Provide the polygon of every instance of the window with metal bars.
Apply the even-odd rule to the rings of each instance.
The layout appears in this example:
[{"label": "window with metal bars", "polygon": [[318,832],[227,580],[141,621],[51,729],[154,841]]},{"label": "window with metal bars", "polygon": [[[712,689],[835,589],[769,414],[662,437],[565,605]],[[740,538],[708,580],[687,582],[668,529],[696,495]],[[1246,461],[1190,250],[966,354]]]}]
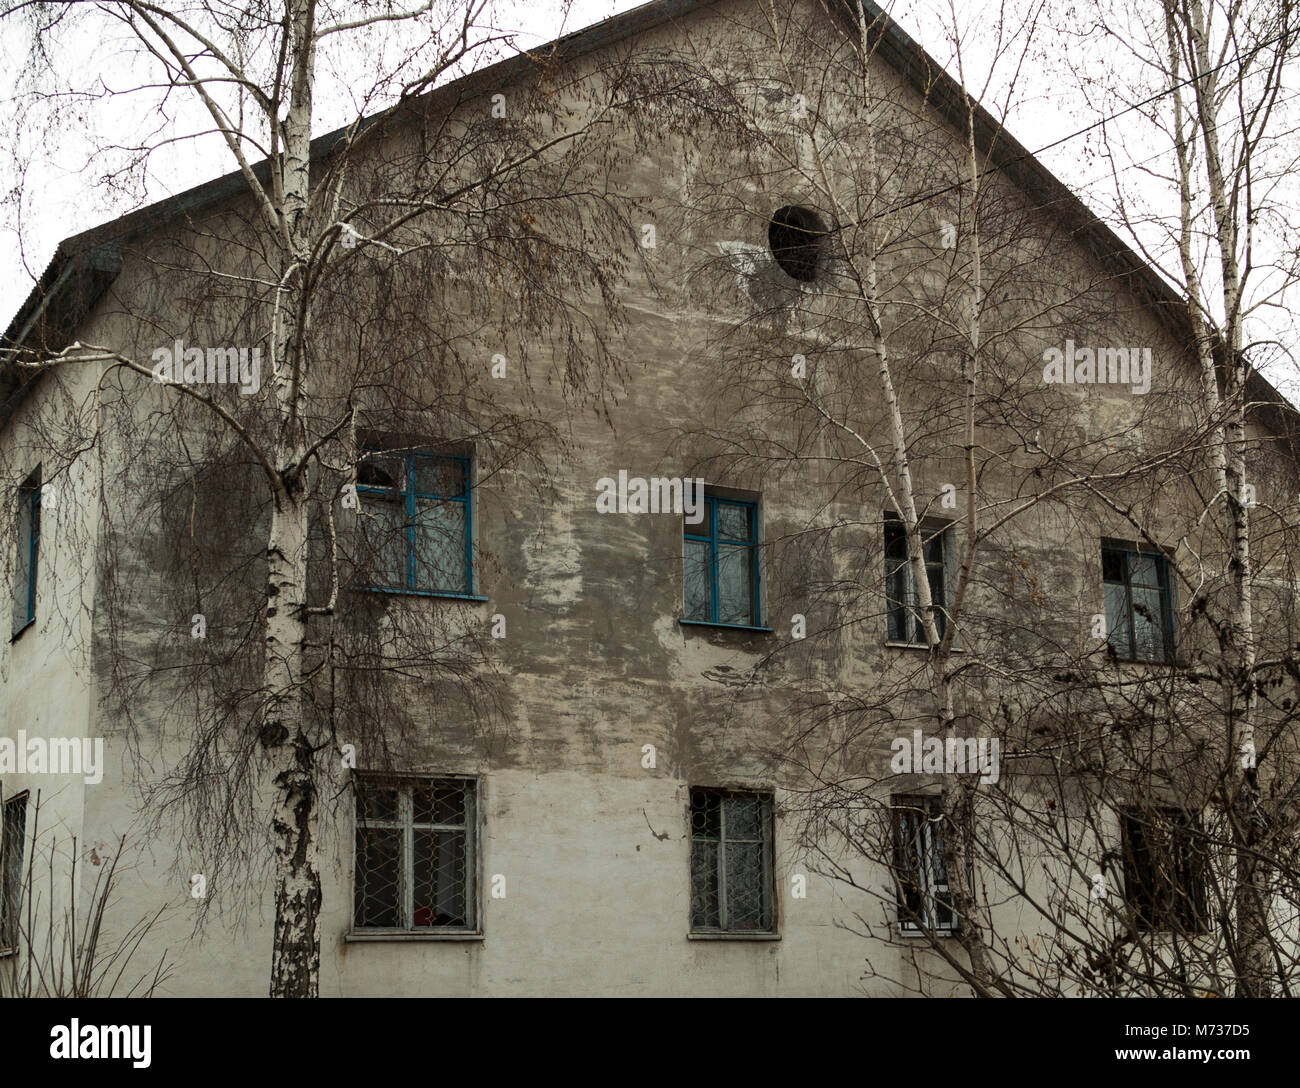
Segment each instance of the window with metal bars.
[{"label": "window with metal bars", "polygon": [[1162,553],[1103,544],[1102,561],[1108,642],[1119,659],[1132,661],[1167,662],[1173,659],[1173,628],[1172,587],[1168,560]]},{"label": "window with metal bars", "polygon": [[929,931],[944,934],[957,933],[960,922],[952,906],[945,859],[944,817],[941,797],[928,795],[895,795],[891,800],[893,818],[895,873],[897,881],[900,931],[910,936]]},{"label": "window with metal bars", "polygon": [[775,932],[771,795],[759,792],[698,788],[690,789],[691,820],[691,931],[706,934],[750,934]]},{"label": "window with metal bars", "polygon": [[[913,570],[909,556],[908,540],[904,522],[892,515],[887,515],[884,523],[887,603],[888,613],[888,641],[913,645],[925,645],[926,641]],[[932,602],[937,606],[934,615],[937,633],[941,639],[946,629],[947,585],[947,569],[950,532],[948,527],[921,525],[922,547]]]},{"label": "window with metal bars", "polygon": [[13,589],[13,615],[12,632],[15,637],[35,620],[38,559],[40,531],[41,471],[39,467],[18,488],[16,519],[16,546]]},{"label": "window with metal bars", "polygon": [[11,798],[4,803],[0,827],[0,949],[10,950],[16,948],[18,943],[23,877],[23,863],[25,844],[25,825],[27,798],[25,793]]},{"label": "window with metal bars", "polygon": [[1121,824],[1126,903],[1139,929],[1145,931],[1172,931],[1191,934],[1205,929],[1204,888],[1204,841],[1197,816],[1171,806],[1151,809],[1130,808],[1121,812]]},{"label": "window with metal bars", "polygon": [[758,551],[758,502],[724,498],[706,493],[704,497],[704,519],[701,525],[684,524],[684,620],[691,622],[732,626],[757,627],[761,625],[761,606]]},{"label": "window with metal bars", "polygon": [[474,595],[472,483],[470,456],[436,454],[422,449],[369,449],[357,465],[359,547],[357,556],[359,588],[398,593],[463,596]]},{"label": "window with metal bars", "polygon": [[462,777],[398,778],[373,775],[356,776],[356,822],[353,926],[356,932],[477,932],[477,889],[476,780]]}]

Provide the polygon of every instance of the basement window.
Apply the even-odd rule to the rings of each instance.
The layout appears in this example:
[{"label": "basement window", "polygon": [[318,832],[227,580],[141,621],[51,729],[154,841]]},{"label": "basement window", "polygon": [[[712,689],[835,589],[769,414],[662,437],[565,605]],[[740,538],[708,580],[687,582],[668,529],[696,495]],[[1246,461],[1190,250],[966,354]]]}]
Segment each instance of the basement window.
[{"label": "basement window", "polygon": [[801,282],[813,282],[821,270],[825,238],[827,233],[826,227],[817,213],[808,208],[786,205],[775,212],[770,221],[768,231],[769,247],[778,266],[790,277]]}]

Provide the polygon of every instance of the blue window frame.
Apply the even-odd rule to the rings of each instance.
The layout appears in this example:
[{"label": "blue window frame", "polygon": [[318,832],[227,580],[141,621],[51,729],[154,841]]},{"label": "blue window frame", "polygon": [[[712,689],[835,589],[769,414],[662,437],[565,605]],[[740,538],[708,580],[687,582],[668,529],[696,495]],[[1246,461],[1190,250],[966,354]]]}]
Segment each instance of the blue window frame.
[{"label": "blue window frame", "polygon": [[1172,662],[1174,654],[1172,592],[1168,560],[1163,554],[1116,545],[1102,545],[1102,563],[1108,640],[1117,657],[1123,660],[1154,662]]},{"label": "blue window frame", "polygon": [[[918,604],[918,594],[909,555],[906,527],[902,521],[888,515],[884,523],[888,614],[888,641],[924,646],[926,642],[923,620]],[[922,544],[932,603],[938,606],[934,613],[937,634],[941,639],[946,631],[947,599],[948,527],[930,527],[923,524],[921,528]]]},{"label": "blue window frame", "polygon": [[733,626],[760,627],[761,607],[758,558],[758,503],[706,495],[704,499],[704,521],[699,525],[684,524],[685,593],[684,620]]},{"label": "blue window frame", "polygon": [[40,472],[38,467],[19,488],[16,521],[16,555],[14,581],[13,620],[12,633],[16,636],[35,620],[40,523],[40,501],[41,495]]},{"label": "blue window frame", "polygon": [[358,464],[357,477],[362,588],[387,592],[461,596],[474,596],[472,549],[472,464],[470,456],[444,455],[413,449],[369,449]]}]

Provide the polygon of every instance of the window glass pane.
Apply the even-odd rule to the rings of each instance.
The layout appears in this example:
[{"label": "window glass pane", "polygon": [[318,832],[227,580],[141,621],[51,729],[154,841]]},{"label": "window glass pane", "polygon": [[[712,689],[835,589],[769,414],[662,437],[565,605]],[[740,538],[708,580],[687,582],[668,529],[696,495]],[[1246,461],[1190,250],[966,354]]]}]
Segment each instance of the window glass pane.
[{"label": "window glass pane", "polygon": [[696,838],[718,839],[721,833],[720,816],[720,794],[702,791],[693,791],[691,800],[692,804],[692,835]]},{"label": "window glass pane", "polygon": [[358,521],[360,540],[358,560],[363,584],[379,587],[400,589],[406,587],[406,519],[403,501],[400,497],[388,497],[382,493],[363,492],[359,494],[360,507]]},{"label": "window glass pane", "polygon": [[359,487],[391,488],[401,490],[404,486],[405,462],[402,458],[385,455],[373,454],[364,457],[357,465],[357,483]]},{"label": "window glass pane", "polygon": [[1136,652],[1134,656],[1141,660],[1153,661],[1164,659],[1164,646],[1162,596],[1159,589],[1133,586],[1133,617]]},{"label": "window glass pane", "polygon": [[1142,929],[1164,928],[1167,922],[1167,912],[1170,870],[1168,865],[1166,837],[1158,825],[1159,815],[1138,810],[1125,815],[1123,825],[1124,867],[1126,900]]},{"label": "window glass pane", "polygon": [[[886,593],[888,605],[888,637],[889,641],[925,644],[925,634],[910,561],[908,555],[906,535],[900,522],[886,523]],[[926,558],[926,571],[932,601],[939,607],[934,614],[938,636],[942,637],[946,628],[946,571],[943,563],[946,531],[933,534],[923,541],[923,548]]]},{"label": "window glass pane", "polygon": [[889,609],[888,618],[889,631],[888,636],[891,641],[910,642],[913,637],[913,626],[908,604],[912,583],[909,569],[903,565],[899,565],[887,576],[887,592]]},{"label": "window glass pane", "polygon": [[718,843],[696,839],[692,843],[692,889],[691,922],[695,929],[715,929],[720,927],[718,876]]},{"label": "window glass pane", "polygon": [[398,789],[370,782],[359,782],[356,791],[358,820],[375,820],[394,821],[398,819]]},{"label": "window glass pane", "polygon": [[435,495],[447,498],[464,497],[467,492],[466,463],[460,459],[415,455],[414,460],[414,475],[416,492]]},{"label": "window glass pane", "polygon": [[1131,553],[1129,557],[1130,561],[1130,580],[1133,585],[1141,585],[1151,587],[1156,587],[1160,585],[1158,557],[1148,554]]},{"label": "window glass pane", "polygon": [[1129,630],[1129,609],[1127,592],[1122,584],[1107,582],[1104,586],[1107,632],[1108,640],[1118,657],[1127,659],[1133,656]]},{"label": "window glass pane", "polygon": [[[942,637],[946,628],[946,613],[942,610],[946,603],[945,572],[943,566],[927,566],[927,573],[932,603],[938,606],[934,614],[936,627],[938,635]],[[918,615],[918,641],[924,641],[924,630]]]},{"label": "window glass pane", "polygon": [[358,827],[356,834],[355,925],[359,927],[397,927],[402,924],[399,904],[401,831],[397,829],[383,829]]},{"label": "window glass pane", "polygon": [[1114,549],[1103,549],[1102,558],[1103,581],[1122,583],[1125,578],[1125,553]]},{"label": "window glass pane", "polygon": [[442,779],[431,782],[419,784],[413,788],[413,818],[416,823],[428,823],[462,825],[466,824],[466,806],[467,792],[471,785],[468,781],[452,779]]},{"label": "window glass pane", "polygon": [[752,540],[751,523],[751,507],[732,504],[719,501],[717,505],[718,517],[718,537],[739,541],[748,541]]},{"label": "window glass pane", "polygon": [[956,924],[956,914],[952,907],[952,896],[950,892],[942,888],[935,891],[932,902],[933,918],[933,925],[938,929],[954,929]]},{"label": "window glass pane", "polygon": [[926,841],[930,856],[930,863],[933,885],[940,886],[948,884],[944,854],[945,846],[942,819],[939,815],[940,810],[938,805],[931,805],[926,817]]},{"label": "window glass pane", "polygon": [[905,925],[917,925],[923,910],[921,887],[921,840],[919,832],[919,815],[911,808],[909,798],[895,798],[896,867],[898,871],[903,909],[901,916]]},{"label": "window glass pane", "polygon": [[712,620],[710,574],[709,564],[710,548],[709,543],[686,540],[684,544],[684,615],[686,619],[708,621]]},{"label": "window glass pane", "polygon": [[732,930],[764,930],[770,927],[762,859],[763,847],[761,843],[739,843],[728,841],[725,847],[727,909],[727,929]]},{"label": "window glass pane", "polygon": [[421,830],[417,828],[413,833],[413,927],[440,926],[467,926],[466,907],[467,899],[466,832]]},{"label": "window glass pane", "polygon": [[752,565],[753,549],[747,546],[719,544],[718,594],[719,606],[718,622],[750,625],[754,624]]},{"label": "window glass pane", "polygon": [[744,795],[735,795],[722,798],[725,820],[725,833],[728,840],[746,839],[751,840],[760,840],[763,834],[762,819],[764,803],[760,797]]},{"label": "window glass pane", "polygon": [[466,544],[467,522],[467,505],[462,502],[430,500],[422,500],[418,503],[416,517],[416,572],[414,588],[431,591],[468,593],[469,589]]},{"label": "window glass pane", "polygon": [[885,531],[886,557],[900,561],[906,561],[908,554],[906,536],[902,523],[897,521],[885,521]]},{"label": "window glass pane", "polygon": [[1179,842],[1176,881],[1178,892],[1178,912],[1180,924],[1189,931],[1200,931],[1204,921],[1203,869],[1204,856],[1203,843],[1199,836],[1199,823],[1180,813],[1180,827],[1177,836]]},{"label": "window glass pane", "polygon": [[32,513],[31,491],[25,488],[19,491],[16,527],[15,560],[13,588],[14,592],[12,626],[15,633],[28,623],[29,617],[33,522]]}]

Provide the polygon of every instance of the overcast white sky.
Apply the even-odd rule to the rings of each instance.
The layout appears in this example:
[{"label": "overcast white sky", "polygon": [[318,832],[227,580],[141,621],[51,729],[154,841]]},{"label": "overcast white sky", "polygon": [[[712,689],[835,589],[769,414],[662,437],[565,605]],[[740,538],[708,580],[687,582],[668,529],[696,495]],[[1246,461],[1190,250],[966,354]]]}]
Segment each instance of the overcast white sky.
[{"label": "overcast white sky", "polygon": [[[1023,61],[1019,52],[993,63],[995,35],[1002,24],[1007,38],[1019,31],[1020,13],[1036,0],[1007,0],[1008,19],[999,18],[1001,5],[983,0],[899,0],[888,7],[900,26],[956,75],[950,25],[962,26],[962,51],[966,82],[977,93],[989,85],[982,101],[1033,152],[1101,118],[1106,107],[1103,98],[1116,64],[1128,64],[1127,44],[1141,39],[1140,23],[1111,14],[1103,25],[1093,4],[1076,5],[1077,36],[1041,32]],[[125,186],[104,184],[101,163],[89,154],[90,144],[75,134],[24,123],[12,96],[13,78],[0,76],[0,323],[7,325],[62,238],[232,170],[233,159],[214,138],[171,145],[150,157],[147,181]],[[565,14],[557,0],[526,1],[499,11],[497,25],[518,32],[517,45],[526,48],[640,5],[632,0],[575,0]],[[1100,131],[1042,152],[1041,160],[1109,222],[1116,182],[1109,163],[1098,155]],[[161,126],[154,93],[146,106],[140,96],[108,96],[79,110],[99,133],[111,132],[116,143],[147,142]],[[139,83],[140,61],[106,35],[97,34],[59,59],[102,73],[107,89],[116,90]],[[1108,130],[1113,137],[1122,136],[1130,160],[1140,163],[1159,147],[1137,114],[1130,114]],[[346,91],[320,101],[317,135],[374,108],[347,96]],[[1295,317],[1280,310],[1255,335],[1274,335],[1295,358],[1297,351]],[[352,59],[322,56],[322,87],[370,86],[366,80],[337,79]],[[1273,364],[1265,372],[1295,400],[1294,365]],[[19,62],[12,33],[0,36],[0,61],[11,74]],[[1092,74],[1094,82],[1084,90],[1064,73],[1068,65]],[[1136,166],[1127,165],[1128,177],[1155,194]],[[1294,295],[1280,300],[1290,312],[1300,309]],[[14,162],[31,161],[27,176],[18,175]],[[383,64],[377,49],[367,63]],[[182,107],[172,102],[167,111],[172,116]]]}]

